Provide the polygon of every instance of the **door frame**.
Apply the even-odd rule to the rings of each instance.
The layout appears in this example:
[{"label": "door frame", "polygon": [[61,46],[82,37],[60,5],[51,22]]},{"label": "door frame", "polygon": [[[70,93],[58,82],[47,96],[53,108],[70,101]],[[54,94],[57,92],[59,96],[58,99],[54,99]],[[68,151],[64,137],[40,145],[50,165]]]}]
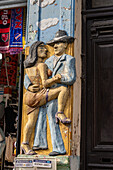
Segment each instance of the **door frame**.
[{"label": "door frame", "polygon": [[81,56],[82,62],[82,69],[81,86],[82,86],[81,89],[81,135],[80,152],[80,170],[85,170],[86,168],[86,146],[85,142],[86,140],[86,42],[85,44],[86,40],[86,14],[85,16],[84,12],[86,8],[86,0],[82,0],[82,52]]}]

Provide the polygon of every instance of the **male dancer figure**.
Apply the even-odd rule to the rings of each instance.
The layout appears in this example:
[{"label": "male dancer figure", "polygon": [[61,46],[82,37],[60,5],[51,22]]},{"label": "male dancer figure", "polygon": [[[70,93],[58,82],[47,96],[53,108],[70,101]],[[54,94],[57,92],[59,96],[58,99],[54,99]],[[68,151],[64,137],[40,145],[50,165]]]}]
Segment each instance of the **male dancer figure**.
[{"label": "male dancer figure", "polygon": [[[61,74],[61,82],[53,86],[54,87],[64,86],[73,85],[76,79],[75,62],[75,58],[69,55],[65,54],[65,51],[67,47],[68,43],[72,42],[74,40],[73,37],[68,36],[65,30],[58,30],[60,31],[56,32],[55,38],[47,43],[47,44],[55,46],[54,47],[54,52],[55,54],[45,61],[45,62],[48,67],[53,73],[52,72],[52,77],[56,75],[57,74]],[[49,123],[51,134],[51,135],[53,150],[49,155],[52,156],[62,155],[66,154],[66,152],[62,138],[59,126],[60,125],[56,124],[55,117],[57,117],[61,118],[59,119],[64,119],[64,114],[60,113],[57,113],[57,116],[56,116],[57,108],[57,99],[56,99],[47,103],[46,106],[44,106],[40,107],[39,116],[36,127],[35,132],[35,136],[34,141],[33,150],[46,149],[47,147],[47,143],[46,124],[46,112],[48,115]]]}]

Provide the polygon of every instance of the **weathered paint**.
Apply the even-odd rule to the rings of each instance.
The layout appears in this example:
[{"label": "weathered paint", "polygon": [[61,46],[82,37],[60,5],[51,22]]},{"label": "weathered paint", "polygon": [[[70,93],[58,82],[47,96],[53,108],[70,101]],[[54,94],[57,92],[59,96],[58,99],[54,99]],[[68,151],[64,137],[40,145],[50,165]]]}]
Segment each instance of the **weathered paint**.
[{"label": "weathered paint", "polygon": [[39,22],[36,23],[36,25],[41,29],[39,30],[43,31],[58,24],[59,20],[58,18],[47,18],[49,19],[44,19]]},{"label": "weathered paint", "polygon": [[[28,4],[30,7],[28,11],[30,15],[29,17],[28,15],[28,21],[27,28],[30,23],[33,27],[32,32],[33,33],[35,38],[30,41],[29,40],[29,44],[38,39],[38,35],[39,39],[45,42],[49,40],[53,39],[55,32],[59,29],[65,29],[68,33],[68,35],[74,36],[74,12],[75,10],[75,41],[74,46],[75,48],[73,48],[73,45],[69,45],[68,49],[67,49],[66,53],[73,55],[73,49],[74,49],[74,55],[76,58],[76,63],[77,79],[73,90],[71,90],[71,94],[75,94],[73,96],[73,114],[71,115],[72,123],[72,128],[70,127],[69,129],[63,125],[59,125],[61,126],[61,130],[63,137],[64,143],[65,141],[66,150],[68,154],[73,155],[70,159],[71,169],[74,170],[78,170],[80,165],[80,124],[81,116],[80,118],[81,108],[81,78],[80,80],[81,74],[81,1],[75,0],[75,5],[76,9],[74,10],[74,0],[66,2],[63,0],[56,0],[53,4],[49,4],[41,9],[37,4],[30,6],[32,5]],[[59,22],[55,25],[44,30],[40,30],[36,24],[36,23],[49,18],[58,18]],[[38,154],[47,154],[52,151],[52,148],[51,139],[49,144],[48,142],[48,147],[50,148],[46,151],[39,151]],[[70,110],[72,113],[72,99],[69,99],[67,107],[66,105],[67,117]],[[48,57],[52,55],[53,55],[53,48],[49,46],[47,46],[50,52],[48,55]],[[49,129],[49,125],[47,129],[48,139],[50,139],[51,138]],[[23,121],[23,125],[26,121],[26,115],[24,113]],[[40,17],[38,12],[39,11],[41,11]],[[32,146],[33,141],[29,142]],[[27,40],[27,45],[29,45],[28,43],[28,39]],[[31,137],[33,138],[34,133]],[[32,11],[34,11],[33,15]],[[25,109],[25,105],[23,108]],[[68,106],[71,105],[71,107]],[[27,53],[28,55],[28,50]],[[71,138],[72,135],[72,140]],[[69,140],[66,139],[68,138]]]},{"label": "weathered paint", "polygon": [[[52,156],[53,160],[55,158],[57,162],[57,170],[79,170],[79,163],[80,159],[77,155],[76,157],[74,156],[58,156],[53,158]],[[33,159],[37,159],[37,158],[36,156],[24,155],[18,155],[18,158],[17,156],[16,160],[20,160],[21,158],[21,160],[26,159],[26,160]],[[41,159],[42,158],[50,160],[52,158],[46,155],[38,155],[38,159]],[[22,170],[26,170],[26,168],[24,169],[23,167]]]},{"label": "weathered paint", "polygon": [[72,148],[71,146],[72,152],[71,156],[72,155],[70,160],[71,164],[71,169],[74,170],[79,170],[80,168],[80,147],[81,131],[80,127],[81,127],[81,93],[81,41],[82,43],[81,36],[81,14],[82,0],[75,0],[75,34],[74,51],[74,55],[76,59],[76,74],[77,72],[76,82],[73,86],[73,114],[72,137]]},{"label": "weathered paint", "polygon": [[80,170],[80,157],[78,156],[70,156],[70,169],[73,170]]},{"label": "weathered paint", "polygon": [[[53,159],[54,161],[54,157],[56,159],[57,163],[57,168],[55,169],[60,170],[70,170],[71,166],[70,168],[71,157],[69,156],[63,156],[51,157],[46,155],[38,155],[38,159],[45,158],[43,159],[51,160],[52,157]],[[15,159],[18,160],[16,159],[21,160],[19,159],[23,160],[26,159],[27,160],[32,159],[30,160],[37,159],[37,157],[36,156],[24,155],[17,155],[19,156]],[[23,167],[22,170],[24,170],[27,168],[24,169]],[[33,168],[31,168],[35,170],[37,169]],[[74,170],[73,168],[72,170]]]},{"label": "weathered paint", "polygon": [[53,3],[57,0],[43,0],[40,4],[40,0],[30,0],[30,4],[32,5],[36,4],[41,7],[43,8],[47,6],[48,5],[54,4]]},{"label": "weathered paint", "polygon": [[80,156],[80,134],[81,136],[80,132],[81,128],[80,130],[81,114],[81,41],[82,43],[81,34],[81,29],[82,31],[81,24],[81,9],[82,1],[80,0],[76,0],[75,7],[75,34],[74,51],[74,55],[76,58],[76,71],[77,75],[76,82],[73,87],[74,92],[73,99],[73,139],[75,147],[74,145],[73,150],[73,155],[77,155]]},{"label": "weathered paint", "polygon": [[[27,26],[26,41],[26,45],[28,46],[37,40],[44,41],[45,43],[50,40],[53,39],[55,34],[58,30],[58,29],[65,30],[67,31],[68,35],[73,36],[74,36],[74,1],[76,0],[67,0],[69,1],[61,0],[45,0],[41,2],[41,1],[36,0],[32,1],[28,0],[27,8],[29,9],[27,15]],[[32,26],[32,30],[30,30],[30,34],[29,35],[29,30]],[[31,32],[32,34],[32,39],[31,36]],[[40,5],[39,3],[40,1]]]}]

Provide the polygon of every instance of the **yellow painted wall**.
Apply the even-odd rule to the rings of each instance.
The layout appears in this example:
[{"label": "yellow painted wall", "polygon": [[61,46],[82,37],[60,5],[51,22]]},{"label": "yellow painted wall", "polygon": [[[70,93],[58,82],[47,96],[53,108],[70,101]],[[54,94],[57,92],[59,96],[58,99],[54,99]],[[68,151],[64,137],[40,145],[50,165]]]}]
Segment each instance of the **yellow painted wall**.
[{"label": "yellow painted wall", "polygon": [[[71,150],[72,134],[72,126],[70,125],[71,126],[67,125],[69,126],[64,125],[61,123],[60,122],[60,127],[62,136],[64,143],[67,155],[71,155]],[[72,107],[73,99],[73,87],[70,87],[70,91],[69,98],[66,105],[65,110],[64,112],[66,116],[70,118],[72,121],[72,125],[73,123],[73,119],[72,115],[73,115],[72,111],[73,105]],[[47,119],[47,136],[48,146],[48,150],[39,150],[37,153],[40,155],[48,155],[51,151],[52,153],[52,147],[50,131],[49,127],[48,118]],[[22,118],[21,136],[21,143],[23,140],[23,129],[27,121],[26,107],[24,103],[23,105]],[[69,44],[66,50],[66,54],[68,54],[74,56],[74,46],[73,44]],[[52,56],[54,53],[53,47],[49,46],[46,46],[48,50],[48,57]],[[32,149],[34,138],[34,129],[33,131],[30,142],[30,146]],[[26,57],[29,53],[29,48],[28,46],[25,50]],[[26,90],[25,89],[24,87],[23,94],[24,94]]]}]

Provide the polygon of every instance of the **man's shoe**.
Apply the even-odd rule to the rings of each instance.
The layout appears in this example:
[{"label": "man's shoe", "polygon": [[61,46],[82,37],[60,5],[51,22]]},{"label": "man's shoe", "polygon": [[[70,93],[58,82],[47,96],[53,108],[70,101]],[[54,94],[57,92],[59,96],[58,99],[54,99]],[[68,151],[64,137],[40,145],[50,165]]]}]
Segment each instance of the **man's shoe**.
[{"label": "man's shoe", "polygon": [[33,151],[40,150],[47,150],[49,148],[42,148],[37,146],[33,146],[32,149]]},{"label": "man's shoe", "polygon": [[66,153],[61,153],[54,151],[50,153],[49,152],[49,156],[53,156],[64,155],[67,153],[65,152]]}]

